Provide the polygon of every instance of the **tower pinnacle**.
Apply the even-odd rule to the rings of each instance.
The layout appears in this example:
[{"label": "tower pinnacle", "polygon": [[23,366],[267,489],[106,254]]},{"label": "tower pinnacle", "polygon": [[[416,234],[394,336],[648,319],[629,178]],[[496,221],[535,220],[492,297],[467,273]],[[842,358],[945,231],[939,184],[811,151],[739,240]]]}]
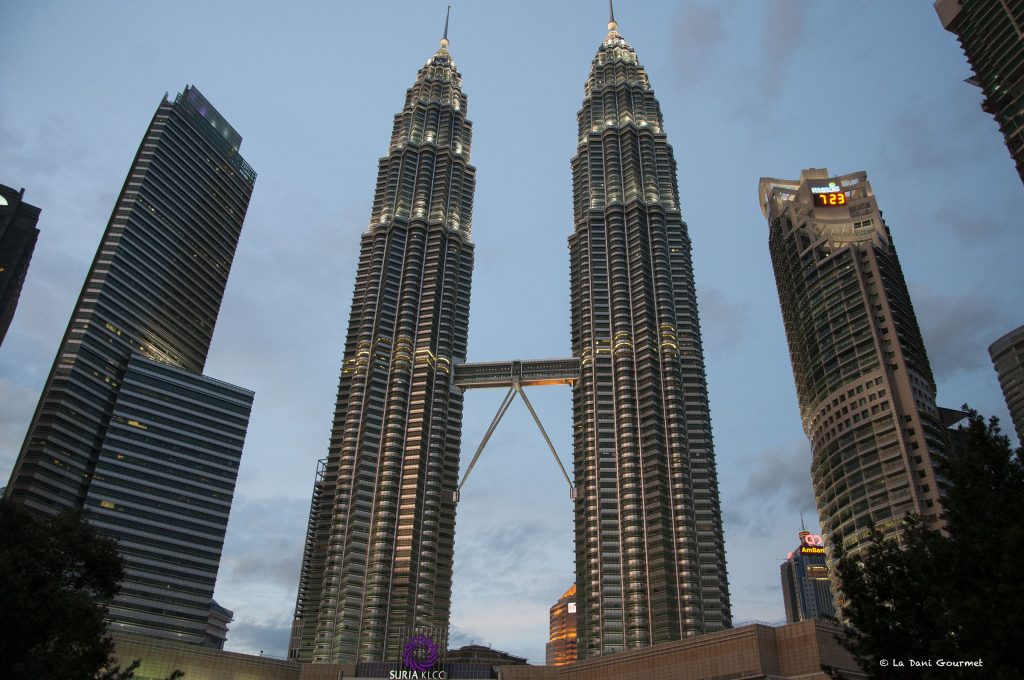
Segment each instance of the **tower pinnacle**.
[{"label": "tower pinnacle", "polygon": [[617,23],[615,19],[614,14],[613,0],[609,0],[609,17],[608,28],[609,32],[617,31]]},{"label": "tower pinnacle", "polygon": [[451,5],[448,5],[443,35],[442,39],[440,41],[440,47],[446,49],[449,43],[448,36],[449,19],[450,15]]}]

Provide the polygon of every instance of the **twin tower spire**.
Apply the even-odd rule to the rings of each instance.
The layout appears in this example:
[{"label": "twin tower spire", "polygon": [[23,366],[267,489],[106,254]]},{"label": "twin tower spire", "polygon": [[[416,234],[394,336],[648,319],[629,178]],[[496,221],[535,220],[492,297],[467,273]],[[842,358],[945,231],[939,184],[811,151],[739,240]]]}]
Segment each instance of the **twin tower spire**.
[{"label": "twin tower spire", "polygon": [[[618,30],[618,24],[615,19],[615,7],[612,0],[608,0],[608,33]],[[445,50],[449,44],[449,39],[447,39],[447,26],[449,26],[449,19],[452,18],[452,5],[450,5],[444,15],[444,33],[441,37],[440,44]]]},{"label": "twin tower spire", "polygon": [[[609,36],[598,47],[580,111],[577,154],[571,159],[574,215],[570,242],[571,358],[555,361],[571,377],[533,384],[572,384],[575,553],[579,657],[596,657],[731,627],[720,507],[689,236],[681,216],[673,153],[664,133],[661,110],[633,48],[618,36],[613,8],[609,2]],[[450,618],[464,390],[484,370],[491,383],[522,388],[528,380],[527,361],[467,364],[470,294],[474,255],[471,224],[476,169],[469,163],[472,134],[461,76],[447,53],[449,13],[438,52],[420,70],[395,121],[387,155],[381,159],[369,227],[363,234],[328,455],[321,463],[314,491],[289,657],[319,663],[398,662],[427,636],[441,650],[446,649]]]},{"label": "twin tower spire", "polygon": [[448,5],[447,10],[444,28],[443,35],[440,41],[440,47],[446,49],[449,43],[448,36],[448,32],[450,15],[451,5]]}]

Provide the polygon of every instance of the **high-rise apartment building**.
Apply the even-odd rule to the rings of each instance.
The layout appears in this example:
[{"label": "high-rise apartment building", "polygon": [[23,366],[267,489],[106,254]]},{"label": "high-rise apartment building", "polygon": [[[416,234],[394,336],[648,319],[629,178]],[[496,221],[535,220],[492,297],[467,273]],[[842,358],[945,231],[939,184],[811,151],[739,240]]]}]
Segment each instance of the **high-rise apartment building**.
[{"label": "high-rise apartment building", "polygon": [[241,138],[195,87],[188,87],[172,101],[163,98],[144,136],[88,274],[7,488],[7,497],[39,513],[54,514],[66,508],[82,509],[89,523],[117,540],[126,564],[126,577],[108,615],[115,628],[203,644],[253,393],[201,375],[256,174],[238,153]]},{"label": "high-rise apartment building", "polygon": [[787,623],[794,623],[805,620],[819,618],[827,619],[835,616],[833,595],[822,537],[804,530],[799,533],[800,543],[796,550],[789,553],[780,568]]},{"label": "high-rise apartment building", "polygon": [[1024,182],[1024,3],[1019,0],[936,0],[934,6],[944,27],[956,35],[976,75],[968,81],[982,88],[985,98],[981,108],[995,118],[1021,178]]},{"label": "high-rise apartment building", "polygon": [[546,646],[546,666],[559,666],[571,664],[577,660],[577,626],[576,587],[574,583],[549,610],[549,640]]},{"label": "high-rise apartment building", "polygon": [[450,608],[455,512],[463,398],[450,381],[454,365],[465,360],[474,247],[470,238],[475,169],[470,164],[471,129],[461,77],[444,40],[418,74],[395,121],[387,155],[381,161],[369,225],[362,239],[333,427],[326,463],[318,475],[293,629],[299,639],[289,646],[292,657],[315,662],[398,661],[409,636],[429,634],[439,649],[445,649]]},{"label": "high-rise apartment building", "polygon": [[988,348],[1019,442],[1024,446],[1024,326],[1021,326],[1001,337]]},{"label": "high-rise apartment building", "polygon": [[635,51],[618,32],[614,16],[592,63],[578,120],[578,152],[572,160],[574,227],[570,238],[572,353],[580,361],[581,375],[573,390],[574,430],[576,578],[579,658],[584,659],[728,628],[731,622],[720,507],[689,235],[681,216],[674,155],[666,136],[660,107]]},{"label": "high-rise apartment building", "polygon": [[1,345],[13,318],[39,232],[36,226],[40,212],[39,208],[24,202],[24,189],[17,191],[0,183],[0,343]]},{"label": "high-rise apartment building", "polygon": [[854,554],[871,522],[890,535],[899,535],[900,520],[908,513],[921,514],[931,526],[938,526],[943,482],[934,469],[933,458],[947,448],[947,436],[935,402],[936,387],[895,247],[864,171],[835,177],[823,169],[802,170],[799,180],[760,179],[759,199],[769,227],[769,244],[795,380],[803,426],[812,448],[811,475],[827,549],[839,536]]}]

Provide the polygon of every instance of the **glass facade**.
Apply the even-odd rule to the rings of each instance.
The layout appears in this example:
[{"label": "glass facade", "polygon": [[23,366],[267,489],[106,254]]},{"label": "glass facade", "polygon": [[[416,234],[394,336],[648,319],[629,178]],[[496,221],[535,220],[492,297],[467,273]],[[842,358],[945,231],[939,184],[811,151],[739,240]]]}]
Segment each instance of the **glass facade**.
[{"label": "glass facade", "polygon": [[824,549],[813,541],[807,541],[805,537],[812,536],[806,531],[801,531],[800,536],[801,541],[797,549],[791,552],[780,568],[787,624],[812,619],[833,619],[836,613],[826,557]]},{"label": "glass facade", "polygon": [[[799,180],[760,179],[760,202],[769,226],[769,245],[789,348],[804,431],[810,439],[812,453],[811,474],[827,550],[839,536],[854,555],[872,523],[891,536],[899,533],[900,521],[908,512],[922,515],[932,526],[939,526],[943,480],[933,468],[933,457],[945,451],[949,441],[935,403],[936,388],[906,284],[890,234],[864,172],[834,177],[823,169],[804,170]],[[817,205],[814,195],[839,190],[845,196],[843,205]]]},{"label": "glass facade", "polygon": [[213,593],[253,397],[250,391],[134,354],[130,359],[95,467],[84,504],[87,521],[106,535],[116,538],[126,568],[120,591],[109,606],[108,616],[116,630],[177,639],[194,644],[205,644]]},{"label": "glass facade", "polygon": [[579,117],[578,154],[572,159],[574,227],[570,240],[572,354],[580,361],[581,375],[574,388],[575,546],[579,658],[593,657],[728,628],[731,618],[717,480],[689,237],[680,212],[675,160],[664,131],[661,110],[634,49],[618,34],[614,20],[594,59]]},{"label": "glass facade", "polygon": [[446,648],[451,595],[455,510],[463,398],[452,382],[454,364],[465,362],[474,247],[470,235],[475,170],[469,163],[471,129],[461,77],[443,39],[442,46],[420,70],[395,121],[387,156],[381,159],[370,223],[362,239],[331,439],[326,463],[318,476],[307,537],[291,655],[303,661],[331,663],[398,661],[410,634],[429,634],[441,650]]},{"label": "glass facade", "polygon": [[574,583],[549,611],[549,640],[545,647],[546,666],[562,666],[574,663],[577,659],[577,626],[576,587]]},{"label": "glass facade", "polygon": [[[53,514],[67,508],[86,509],[88,518],[123,541],[130,576],[111,616],[134,610],[124,624],[146,626],[139,619],[154,615],[151,631],[201,644],[252,394],[201,376],[255,178],[251,168],[197,110],[193,102],[206,100],[191,86],[174,100],[162,100],[140,145],[88,273],[7,488],[7,497],[40,513]],[[173,533],[167,526],[180,523],[184,529]],[[206,413],[209,422],[189,424]],[[164,488],[181,484],[181,492]]]}]

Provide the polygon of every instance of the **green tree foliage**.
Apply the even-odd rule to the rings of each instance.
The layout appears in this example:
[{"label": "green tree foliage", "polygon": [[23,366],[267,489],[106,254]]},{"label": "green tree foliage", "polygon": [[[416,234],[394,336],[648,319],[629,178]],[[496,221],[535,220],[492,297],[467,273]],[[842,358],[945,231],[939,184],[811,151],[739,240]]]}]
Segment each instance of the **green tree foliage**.
[{"label": "green tree foliage", "polygon": [[[978,413],[965,407],[969,414],[966,426],[961,428],[960,444],[936,464],[948,483],[943,515],[947,534],[927,528],[917,517],[906,518],[901,547],[872,528],[869,547],[856,559],[844,553],[840,539],[834,547],[838,575],[841,581],[847,637],[845,644],[871,678],[986,678],[1016,680],[1024,676],[1024,471],[1021,448],[1014,452],[994,418],[987,423]],[[982,661],[982,668],[937,666],[937,661]],[[933,662],[933,666],[912,666],[909,660]]]},{"label": "green tree foliage", "polygon": [[[123,670],[115,662],[113,640],[107,635],[102,601],[114,597],[123,576],[123,564],[113,541],[102,537],[82,521],[80,513],[67,512],[48,520],[39,519],[16,505],[3,501],[0,507],[0,677],[16,680],[131,680],[138,661]],[[182,677],[177,671],[171,678]]]}]

